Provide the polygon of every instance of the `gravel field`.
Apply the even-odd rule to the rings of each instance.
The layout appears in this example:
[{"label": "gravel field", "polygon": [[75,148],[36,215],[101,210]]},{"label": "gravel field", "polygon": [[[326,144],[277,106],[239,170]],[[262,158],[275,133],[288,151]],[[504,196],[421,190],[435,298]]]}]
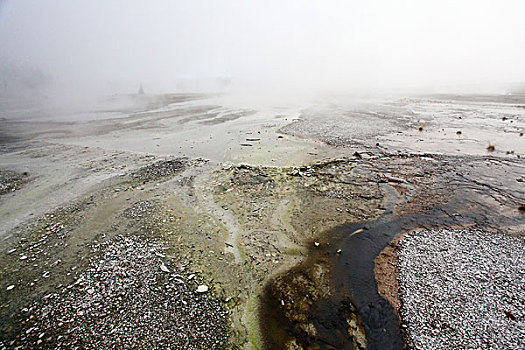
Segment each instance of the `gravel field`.
[{"label": "gravel field", "polygon": [[415,349],[522,349],[525,345],[525,239],[473,230],[435,230],[410,233],[401,242],[402,247],[399,258],[401,303],[401,315],[409,337]]},{"label": "gravel field", "polygon": [[7,348],[31,349],[36,348],[63,349],[116,349],[137,348],[160,349],[221,349],[225,347],[227,339],[226,313],[218,302],[207,296],[207,286],[197,286],[198,277],[188,272],[183,272],[183,267],[169,264],[161,246],[152,240],[145,240],[134,237],[119,236],[115,240],[93,247],[99,254],[91,260],[91,267],[70,286],[57,286],[60,291],[46,296],[39,302],[24,310],[27,316],[23,330],[11,344],[0,344],[0,349]]}]

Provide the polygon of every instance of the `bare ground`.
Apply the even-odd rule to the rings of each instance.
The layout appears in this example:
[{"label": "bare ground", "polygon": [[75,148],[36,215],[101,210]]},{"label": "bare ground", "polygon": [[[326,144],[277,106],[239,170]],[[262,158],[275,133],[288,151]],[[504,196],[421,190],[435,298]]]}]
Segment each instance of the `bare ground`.
[{"label": "bare ground", "polygon": [[[321,142],[279,135],[275,132],[293,119],[274,111],[264,114],[236,113],[234,109],[220,109],[214,104],[166,109],[166,102],[158,101],[147,112],[135,111],[123,120],[92,121],[80,130],[72,123],[40,123],[35,130],[19,123],[4,124],[3,131],[13,136],[2,147],[2,177],[8,184],[0,200],[2,246],[0,257],[0,311],[2,340],[5,347],[33,347],[24,336],[34,323],[25,310],[33,310],[35,319],[46,295],[66,296],[71,287],[99,257],[92,248],[124,236],[158,240],[164,248],[165,264],[172,274],[177,274],[197,299],[197,285],[208,286],[207,297],[227,311],[228,341],[220,344],[225,348],[262,349],[259,313],[260,295],[265,282],[302,262],[312,242],[339,225],[375,219],[387,213],[396,217],[432,209],[446,202],[460,184],[478,195],[477,200],[508,221],[487,228],[522,236],[524,229],[518,209],[525,197],[521,185],[524,166],[518,132],[522,122],[519,118],[511,125],[502,124],[504,135],[515,137],[516,152],[508,155],[499,146],[495,154],[481,156],[439,155],[436,146],[479,148],[475,153],[486,153],[482,140],[455,139],[451,141],[439,133],[440,120],[429,120],[422,134],[416,131],[396,137],[395,130],[419,125],[409,114],[375,138],[353,129],[350,139],[344,131],[352,122],[351,115],[343,113],[347,120],[328,119],[325,124],[305,114],[309,126],[298,121],[284,129],[288,133],[321,140],[338,146],[333,147]],[[396,239],[375,261],[379,291],[399,309],[396,263],[398,244]],[[423,120],[430,118],[425,108],[436,109],[437,101],[409,100],[395,106],[396,113],[408,107],[417,107]],[[490,106],[482,132],[488,132],[493,122],[503,123]],[[414,153],[412,139],[433,141],[422,148],[430,154]],[[39,344],[56,345],[58,331],[53,338],[43,335]],[[452,131],[460,121],[455,117],[445,121]],[[456,113],[460,108],[449,101],[446,107]],[[511,113],[516,107],[504,105],[504,113]],[[330,134],[335,122],[341,134]],[[209,155],[212,160],[199,159],[195,154]],[[194,157],[182,159],[181,152]],[[412,152],[402,148],[409,143]],[[247,141],[252,147],[239,146]],[[160,266],[151,266],[158,274]],[[239,165],[247,161],[254,165]]]}]

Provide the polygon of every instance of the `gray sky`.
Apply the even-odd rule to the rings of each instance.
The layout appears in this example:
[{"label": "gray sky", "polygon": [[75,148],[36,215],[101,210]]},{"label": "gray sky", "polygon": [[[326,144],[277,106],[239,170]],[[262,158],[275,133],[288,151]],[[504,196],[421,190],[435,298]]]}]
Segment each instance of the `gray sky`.
[{"label": "gray sky", "polygon": [[224,1],[84,0],[67,1],[25,0],[1,1],[0,14],[0,59],[39,69],[53,77],[56,84],[71,87],[91,86],[109,92],[135,91],[141,81],[150,92],[170,91],[177,88],[177,81],[183,79],[205,80],[231,76],[234,82],[241,82],[270,89],[337,90],[430,87],[477,83],[487,85],[525,81],[525,0],[476,0],[336,1],[236,0]]}]

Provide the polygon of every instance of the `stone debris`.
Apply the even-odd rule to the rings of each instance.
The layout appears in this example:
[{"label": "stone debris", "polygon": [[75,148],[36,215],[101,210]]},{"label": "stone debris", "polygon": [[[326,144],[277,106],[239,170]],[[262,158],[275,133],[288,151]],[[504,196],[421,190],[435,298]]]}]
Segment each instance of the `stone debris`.
[{"label": "stone debris", "polygon": [[177,158],[169,160],[160,161],[148,166],[144,167],[140,169],[132,175],[134,179],[142,180],[146,181],[174,175],[179,173],[186,168],[189,162],[187,158]]},{"label": "stone debris", "polygon": [[519,349],[525,347],[525,239],[498,234],[494,234],[473,230],[443,230],[412,232],[401,241],[402,248],[399,259],[402,327],[406,329],[409,338],[415,349]]},{"label": "stone debris", "polygon": [[[162,248],[156,241],[119,235],[114,240],[94,246],[92,250],[99,252],[90,261],[90,265],[74,283],[48,295],[24,309],[23,328],[16,338],[8,343],[9,347],[64,349],[84,348],[89,349],[224,349],[228,343],[227,313],[218,301],[205,293],[209,287],[201,285],[196,289],[182,279],[182,271],[178,271],[175,263],[168,269],[157,254]],[[196,282],[199,278],[192,274],[192,280]]]},{"label": "stone debris", "polygon": [[48,233],[49,234],[53,233],[57,233],[61,232],[64,228],[64,225],[60,222],[53,224],[48,226],[46,229]]},{"label": "stone debris", "polygon": [[142,201],[134,202],[133,206],[124,210],[123,215],[124,216],[128,218],[139,220],[145,218],[147,215],[152,213],[155,209],[155,205],[156,204],[151,201],[146,200]]},{"label": "stone debris", "polygon": [[0,169],[0,195],[15,191],[21,187],[21,186],[27,182],[28,174],[24,172],[25,173],[20,173],[10,170]]},{"label": "stone debris", "polygon": [[294,167],[292,167],[292,169],[289,173],[288,171],[288,175],[293,176],[304,177],[302,176],[311,177],[315,171],[316,170],[309,166],[305,166],[303,167],[298,167],[300,168]]}]

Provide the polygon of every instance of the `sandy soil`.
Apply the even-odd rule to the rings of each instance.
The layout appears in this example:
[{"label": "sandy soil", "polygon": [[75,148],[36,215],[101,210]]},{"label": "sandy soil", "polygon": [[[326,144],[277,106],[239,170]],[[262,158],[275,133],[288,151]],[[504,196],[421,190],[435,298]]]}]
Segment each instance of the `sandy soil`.
[{"label": "sandy soil", "polygon": [[[7,115],[0,128],[2,188],[7,188],[0,197],[0,262],[0,315],[4,346],[32,347],[24,336],[28,329],[26,309],[37,307],[44,296],[68,289],[96,257],[91,246],[125,235],[156,238],[165,244],[173,266],[181,267],[189,288],[197,288],[196,280],[209,287],[209,296],[228,310],[229,348],[263,349],[258,307],[265,282],[302,262],[312,241],[342,224],[376,219],[385,213],[400,216],[427,210],[447,202],[459,184],[479,195],[475,199],[499,215],[491,228],[522,236],[525,224],[517,208],[525,202],[523,186],[525,143],[520,135],[525,129],[525,112],[523,98],[438,96],[367,101],[349,104],[256,107],[243,105],[215,96],[170,95],[137,101],[133,107],[85,113],[80,121],[63,113],[55,119],[52,114],[26,113],[23,118]],[[395,249],[389,247],[377,261],[379,289],[396,307]],[[42,338],[41,347],[56,345],[58,334]],[[495,145],[494,152],[487,152],[488,141]],[[173,169],[174,161],[184,165]]]}]

